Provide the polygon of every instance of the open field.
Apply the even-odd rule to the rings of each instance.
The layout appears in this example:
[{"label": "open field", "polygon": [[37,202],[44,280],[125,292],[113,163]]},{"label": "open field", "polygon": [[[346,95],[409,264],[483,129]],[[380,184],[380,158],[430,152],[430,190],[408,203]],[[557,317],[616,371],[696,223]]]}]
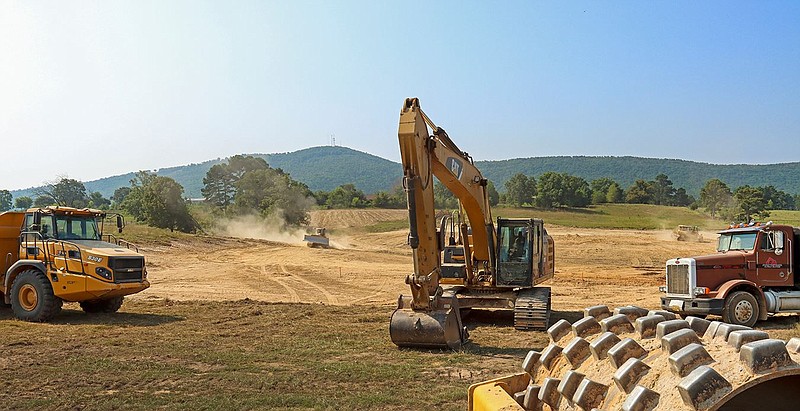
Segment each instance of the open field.
[{"label": "open field", "polygon": [[[314,224],[334,228],[331,238],[340,248],[313,250],[299,243],[284,243],[267,240],[182,235],[134,227],[132,231],[147,257],[152,288],[128,299],[118,315],[86,316],[76,304],[65,304],[65,311],[50,324],[33,324],[14,321],[9,308],[0,308],[0,366],[5,382],[0,390],[0,408],[19,409],[418,409],[465,409],[467,385],[517,370],[526,351],[546,346],[546,333],[513,331],[510,313],[475,312],[467,320],[472,340],[462,352],[399,350],[388,339],[388,321],[398,294],[408,292],[402,278],[411,271],[410,249],[405,245],[406,231],[393,229],[405,214],[404,210],[324,211],[313,216]],[[578,213],[562,213],[560,221],[571,221],[575,224],[546,224],[557,245],[556,278],[547,283],[553,290],[553,322],[563,317],[574,322],[584,306],[602,303],[611,306],[630,304],[656,308],[664,260],[677,256],[713,252],[715,242],[689,243],[673,241],[670,230],[626,230],[575,226],[583,221]],[[776,338],[800,337],[800,323],[797,316],[784,316],[757,324]],[[604,208],[608,221],[620,221],[625,213]],[[499,215],[511,216],[511,210],[500,210]]]}]

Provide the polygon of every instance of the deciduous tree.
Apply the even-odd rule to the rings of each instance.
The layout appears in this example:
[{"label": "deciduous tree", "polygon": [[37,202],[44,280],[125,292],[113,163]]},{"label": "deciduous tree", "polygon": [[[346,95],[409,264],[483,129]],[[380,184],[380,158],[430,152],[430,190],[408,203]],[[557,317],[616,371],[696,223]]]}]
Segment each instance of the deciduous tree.
[{"label": "deciduous tree", "polygon": [[648,182],[642,179],[637,179],[633,184],[626,192],[625,199],[627,203],[640,204],[649,204],[652,200],[652,196],[650,186]]},{"label": "deciduous tree", "polygon": [[189,212],[183,194],[183,187],[173,179],[145,171],[139,171],[131,182],[132,188],[123,203],[123,207],[131,213],[137,220],[152,226],[185,232],[193,232],[198,228],[196,222]]},{"label": "deciduous tree", "polygon": [[607,202],[612,202],[608,200],[608,192],[612,185],[616,184],[615,181],[607,177],[596,179],[591,182],[592,198],[592,204],[599,204]]},{"label": "deciduous tree", "polygon": [[107,208],[111,203],[111,201],[102,196],[101,192],[92,192],[89,196],[88,206],[100,209]]},{"label": "deciduous tree", "polygon": [[360,190],[359,190],[352,184],[345,184],[337,187],[329,193],[326,204],[329,208],[362,208],[368,205],[365,194]]},{"label": "deciduous tree", "polygon": [[15,200],[15,208],[24,210],[30,208],[33,204],[33,200],[31,197],[25,196],[21,196],[23,197],[17,197]]},{"label": "deciduous tree", "polygon": [[492,180],[487,182],[486,190],[490,206],[494,207],[499,203],[500,197],[498,192]]},{"label": "deciduous tree", "polygon": [[764,197],[763,189],[759,187],[753,187],[746,185],[737,188],[733,194],[738,212],[737,218],[741,219],[742,221],[747,222],[757,217],[765,218],[769,216]]},{"label": "deciduous tree", "polygon": [[610,203],[621,203],[624,199],[625,194],[622,188],[618,183],[614,182],[613,184],[609,186],[606,199]]},{"label": "deciduous tree", "polygon": [[88,199],[85,186],[82,182],[66,177],[60,177],[59,181],[47,183],[36,191],[40,196],[46,196],[50,198],[55,205],[81,208],[87,205]]},{"label": "deciduous tree", "polygon": [[517,173],[504,183],[506,191],[506,201],[510,205],[519,207],[525,204],[533,203],[533,199],[537,192],[537,185],[535,177],[529,177],[522,173]]},{"label": "deciduous tree", "polygon": [[660,173],[662,174],[657,175],[654,181],[649,182],[649,191],[652,203],[658,205],[673,205],[673,199],[676,191],[672,182],[666,174]]},{"label": "deciduous tree", "polygon": [[725,183],[720,180],[715,178],[707,181],[700,192],[700,204],[710,212],[712,218],[716,217],[717,212],[724,207],[730,202],[732,194],[730,188]]}]

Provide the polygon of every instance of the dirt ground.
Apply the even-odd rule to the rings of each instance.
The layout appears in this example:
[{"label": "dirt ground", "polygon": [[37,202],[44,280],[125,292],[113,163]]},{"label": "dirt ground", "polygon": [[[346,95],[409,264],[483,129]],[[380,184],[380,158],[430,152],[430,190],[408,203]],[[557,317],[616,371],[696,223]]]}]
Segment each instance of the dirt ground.
[{"label": "dirt ground", "polygon": [[[63,312],[47,323],[28,323],[14,320],[10,309],[0,309],[0,373],[6,377],[0,391],[0,409],[82,410],[153,409],[357,409],[404,410],[411,409],[463,410],[466,406],[468,385],[519,371],[522,360],[530,349],[543,350],[550,340],[545,332],[515,332],[511,312],[473,311],[467,321],[471,341],[460,351],[399,349],[388,339],[388,321],[399,294],[408,292],[403,280],[413,267],[405,230],[377,233],[369,232],[375,227],[397,227],[396,221],[405,218],[404,210],[337,210],[314,213],[311,226],[327,226],[334,249],[307,248],[299,238],[289,243],[263,239],[189,236],[140,244],[147,261],[151,289],[129,297],[119,314],[85,315],[76,303],[65,304]],[[715,244],[676,242],[669,231],[579,229],[546,225],[556,244],[556,277],[544,284],[553,288],[553,321],[578,321],[583,307],[596,304],[658,307],[665,259],[713,252]],[[775,338],[786,339],[800,335],[796,315],[758,323]]]},{"label": "dirt ground", "polygon": [[[368,234],[359,229],[370,224],[404,218],[405,210],[333,210],[316,212],[312,217],[312,225],[335,229],[330,239],[337,248],[323,249],[306,247],[299,237],[297,243],[283,243],[266,240],[210,237],[202,237],[165,246],[144,247],[152,288],[132,298],[186,300],[236,300],[245,298],[270,302],[304,302],[337,305],[394,305],[399,294],[408,292],[403,280],[412,271],[411,252],[406,243],[407,230]],[[603,303],[613,306],[632,304],[655,308],[659,303],[657,287],[663,283],[663,263],[670,258],[714,252],[714,242],[692,243],[674,241],[670,231],[648,231],[585,229],[546,226],[556,243],[556,277],[547,283],[553,290],[553,307],[557,310],[579,309],[591,303]]]}]

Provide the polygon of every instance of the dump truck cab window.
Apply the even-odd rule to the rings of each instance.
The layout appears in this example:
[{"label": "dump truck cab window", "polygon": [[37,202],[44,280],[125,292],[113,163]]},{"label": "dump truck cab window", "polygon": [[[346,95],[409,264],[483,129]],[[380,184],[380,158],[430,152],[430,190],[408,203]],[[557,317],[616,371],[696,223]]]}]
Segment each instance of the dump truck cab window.
[{"label": "dump truck cab window", "polygon": [[784,233],[781,231],[772,231],[770,232],[765,232],[761,239],[761,244],[760,248],[765,251],[773,251],[785,248],[784,247]]},{"label": "dump truck cab window", "polygon": [[[34,225],[34,219],[32,214],[27,214],[25,220],[24,231],[29,232],[39,232],[44,239],[54,238],[54,233],[53,229],[54,225],[52,216],[42,216],[41,223],[38,227]],[[28,240],[33,241],[33,237]]]},{"label": "dump truck cab window", "polygon": [[95,218],[91,217],[61,216],[56,216],[57,238],[64,240],[99,240],[99,232],[97,228],[97,223]]},{"label": "dump truck cab window", "polygon": [[719,238],[718,247],[718,251],[724,252],[732,250],[753,250],[754,248],[757,237],[757,233],[753,232],[747,233],[735,233],[721,234]]}]

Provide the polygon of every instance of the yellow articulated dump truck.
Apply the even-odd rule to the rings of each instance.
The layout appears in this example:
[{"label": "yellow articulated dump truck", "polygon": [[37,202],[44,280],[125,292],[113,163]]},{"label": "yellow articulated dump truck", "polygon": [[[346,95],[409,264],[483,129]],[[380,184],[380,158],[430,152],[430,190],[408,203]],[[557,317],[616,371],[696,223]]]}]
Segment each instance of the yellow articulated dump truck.
[{"label": "yellow articulated dump truck", "polygon": [[[16,318],[21,320],[42,322],[50,319],[60,311],[63,302],[78,302],[86,313],[115,312],[121,307],[125,295],[137,293],[149,287],[144,258],[136,246],[103,231],[106,213],[100,210],[63,207],[31,208],[24,212],[7,212],[0,214],[0,253],[2,268],[2,281],[0,285],[0,296],[5,304],[10,304]],[[122,216],[116,215],[116,231],[121,232],[124,225]]]}]

